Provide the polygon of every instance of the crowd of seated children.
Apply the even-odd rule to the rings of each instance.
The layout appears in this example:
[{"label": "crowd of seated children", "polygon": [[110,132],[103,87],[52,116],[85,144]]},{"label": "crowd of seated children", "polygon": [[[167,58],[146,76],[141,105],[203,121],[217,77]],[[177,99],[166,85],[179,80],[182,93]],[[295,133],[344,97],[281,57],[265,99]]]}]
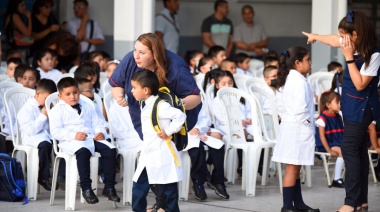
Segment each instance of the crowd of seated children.
[{"label": "crowd of seated children", "polygon": [[342,139],[344,130],[342,118],[339,113],[340,109],[340,94],[333,92],[329,91],[329,92],[322,93],[321,97],[320,108],[321,113],[318,118],[316,122],[317,129],[315,143],[316,141],[316,151],[321,152],[325,152],[329,153],[333,157],[337,157],[335,168],[335,172],[334,179],[331,185],[333,187],[344,188],[345,184],[342,177],[342,171],[344,167],[344,161],[342,156],[342,152],[340,147],[342,143]]},{"label": "crowd of seated children", "polygon": [[221,46],[216,45],[212,47],[211,47],[208,52],[208,56],[211,57],[215,64],[213,68],[217,68],[221,66],[222,61],[226,59],[227,58],[226,55],[225,49]]},{"label": "crowd of seated children", "polygon": [[222,70],[228,71],[232,74],[236,74],[236,63],[232,60],[228,59],[224,59],[221,64],[219,68]]},{"label": "crowd of seated children", "polygon": [[10,80],[15,81],[15,77],[14,76],[16,67],[22,63],[21,59],[19,58],[11,58],[7,60],[7,66],[6,73],[9,78],[8,81]]},{"label": "crowd of seated children", "polygon": [[37,69],[40,73],[41,77],[41,79],[45,78],[53,80],[56,84],[62,76],[62,72],[56,69],[54,69],[54,66],[53,55],[56,55],[54,51],[49,49],[46,49],[41,51],[36,52],[36,53],[34,57],[33,67]]},{"label": "crowd of seated children", "polygon": [[184,58],[187,63],[189,66],[190,70],[193,75],[197,75],[198,72],[199,74],[198,67],[199,59],[204,58],[204,54],[201,51],[197,50],[190,50],[185,53]]},{"label": "crowd of seated children", "polygon": [[52,93],[56,92],[57,90],[55,82],[49,79],[41,79],[38,83],[36,88],[36,92],[35,96],[27,101],[17,114],[17,118],[21,132],[22,144],[33,147],[38,148],[39,165],[38,178],[38,183],[45,189],[49,191],[51,190],[51,183],[50,168],[52,147],[52,143],[50,139],[49,124],[47,111],[45,105],[45,101],[48,96]]},{"label": "crowd of seated children", "polygon": [[[141,101],[141,123],[144,141],[142,146],[139,160],[133,180],[133,194],[135,197],[135,193],[142,192],[140,182],[140,178],[148,178],[149,184],[154,186],[154,192],[156,195],[156,204],[151,208],[146,211],[160,211],[164,210],[173,211],[179,211],[178,202],[178,193],[177,182],[182,181],[182,169],[180,157],[175,145],[171,139],[171,135],[179,131],[186,119],[186,115],[180,110],[171,106],[170,104],[164,101],[160,101],[157,110],[157,118],[160,125],[161,131],[157,133],[152,125],[151,120],[151,115],[154,103],[158,97],[159,81],[156,74],[149,70],[144,69],[133,74],[131,81],[132,87],[132,94],[137,101]],[[145,200],[135,198],[131,203],[138,205],[140,201],[147,203]],[[143,195],[143,199],[147,194]]]},{"label": "crowd of seated children", "polygon": [[253,77],[253,73],[249,71],[250,67],[250,58],[247,54],[243,53],[239,53],[234,56],[234,60],[236,64],[237,68],[236,69],[236,73],[239,74],[244,74]]},{"label": "crowd of seated children", "polygon": [[120,199],[117,195],[115,190],[116,162],[116,150],[114,146],[106,140],[107,134],[101,120],[96,113],[95,109],[80,99],[80,93],[77,82],[72,77],[65,77],[60,80],[57,85],[60,101],[54,106],[49,114],[50,130],[52,138],[60,141],[58,145],[61,150],[68,154],[76,154],[78,173],[79,171],[80,185],[83,193],[82,194],[87,203],[92,204],[99,202],[91,187],[90,170],[90,158],[95,151],[101,154],[100,160],[103,165],[104,181],[104,187],[102,194],[112,201],[120,202]]}]

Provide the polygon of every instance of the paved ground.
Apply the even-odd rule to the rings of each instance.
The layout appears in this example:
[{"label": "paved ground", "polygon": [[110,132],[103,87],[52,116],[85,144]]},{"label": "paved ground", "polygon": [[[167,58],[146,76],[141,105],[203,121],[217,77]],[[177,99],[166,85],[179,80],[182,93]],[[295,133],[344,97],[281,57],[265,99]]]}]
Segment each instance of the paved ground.
[{"label": "paved ground", "polygon": [[[270,177],[268,186],[261,186],[260,176],[257,181],[256,197],[245,197],[245,191],[241,190],[241,181],[238,179],[235,185],[228,185],[227,190],[231,196],[229,200],[222,200],[210,189],[206,188],[208,199],[203,202],[197,201],[191,193],[187,202],[180,201],[179,204],[181,211],[190,212],[207,212],[212,211],[223,212],[246,211],[275,212],[280,211],[282,204],[282,196],[279,192],[278,182],[278,178]],[[334,211],[340,207],[343,202],[345,194],[344,189],[334,188],[328,188],[322,165],[317,165],[312,167],[312,187],[309,188],[304,185],[302,187],[305,202],[313,207],[319,207],[321,211]],[[31,201],[28,205],[23,205],[19,202],[13,203],[0,202],[0,211],[8,212],[10,211],[14,212],[23,211],[31,212],[52,211],[64,211],[64,191],[57,190],[55,205],[49,207],[49,201],[50,193],[42,189],[37,201]],[[99,195],[100,203],[95,205],[83,204],[79,202],[79,190],[78,188],[76,207],[76,211],[131,211],[131,207],[119,204],[117,209],[114,209],[111,202],[109,202],[103,197]],[[380,185],[374,184],[371,175],[369,177],[369,211],[380,212]],[[116,187],[119,195],[122,196],[122,183],[118,183]],[[154,201],[153,194],[149,192],[148,201],[150,206]],[[97,194],[101,194],[102,184],[99,184],[99,190]]]}]

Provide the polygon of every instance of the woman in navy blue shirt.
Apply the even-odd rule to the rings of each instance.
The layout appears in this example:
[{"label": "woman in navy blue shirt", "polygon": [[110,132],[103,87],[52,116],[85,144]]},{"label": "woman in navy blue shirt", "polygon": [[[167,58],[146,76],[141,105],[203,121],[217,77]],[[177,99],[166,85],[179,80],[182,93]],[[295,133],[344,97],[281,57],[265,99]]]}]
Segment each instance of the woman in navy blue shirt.
[{"label": "woman in navy blue shirt", "polygon": [[[186,108],[187,122],[188,129],[192,129],[195,126],[200,108],[201,108],[199,90],[186,62],[179,56],[165,49],[161,39],[152,33],[147,33],[139,36],[134,46],[134,50],[125,56],[112,75],[109,79],[109,83],[113,87],[111,91],[118,104],[122,106],[129,106],[132,123],[143,141],[142,135],[140,113],[140,106],[131,93],[132,88],[131,83],[131,78],[134,73],[144,68],[155,72],[159,78],[160,86],[166,86],[176,94],[181,99]],[[145,211],[147,206],[146,197],[149,190],[149,184],[145,171],[140,176],[138,181],[133,183],[132,207],[133,211]],[[169,199],[176,198],[178,201],[178,193],[172,192],[170,193],[165,193],[169,203]],[[171,211],[179,211],[179,208],[172,208],[168,205]]]},{"label": "woman in navy blue shirt", "polygon": [[319,35],[302,32],[308,39],[308,43],[313,43],[319,41],[334,47],[341,48],[346,60],[346,70],[343,77],[341,106],[344,122],[344,131],[341,149],[346,166],[346,176],[345,181],[346,196],[344,205],[338,211],[353,211],[368,208],[368,180],[369,164],[367,144],[365,137],[369,124],[374,120],[378,120],[380,116],[380,108],[379,95],[377,89],[377,85],[379,81],[380,53],[376,48],[377,42],[376,35],[371,22],[363,13],[356,11],[350,11],[340,22],[338,27],[339,35]]}]

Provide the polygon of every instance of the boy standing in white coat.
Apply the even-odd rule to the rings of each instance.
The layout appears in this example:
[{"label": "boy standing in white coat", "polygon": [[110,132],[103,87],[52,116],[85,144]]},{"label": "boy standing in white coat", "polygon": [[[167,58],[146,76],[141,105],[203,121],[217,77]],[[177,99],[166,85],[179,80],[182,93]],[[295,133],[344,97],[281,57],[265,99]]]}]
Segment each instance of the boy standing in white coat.
[{"label": "boy standing in white coat", "polygon": [[41,79],[36,88],[36,93],[34,97],[28,100],[25,104],[20,110],[17,115],[17,120],[18,120],[21,133],[22,143],[26,145],[38,148],[39,163],[38,182],[41,186],[42,185],[46,190],[51,191],[50,168],[49,164],[52,148],[52,144],[50,139],[49,128],[49,124],[47,112],[45,106],[45,101],[48,96],[52,93],[56,92],[57,90],[55,82],[49,79]]},{"label": "boy standing in white coat", "polygon": [[87,203],[92,204],[99,202],[91,187],[90,170],[90,158],[95,151],[100,153],[101,157],[100,159],[103,165],[104,181],[105,185],[102,194],[112,201],[120,202],[120,199],[117,195],[114,187],[115,183],[116,169],[116,150],[114,146],[105,140],[107,135],[104,127],[93,106],[88,104],[80,99],[80,93],[77,82],[71,77],[61,78],[57,85],[60,100],[52,109],[50,113],[50,128],[52,137],[60,141],[58,146],[63,152],[76,155],[78,169],[83,196]]},{"label": "boy standing in white coat", "polygon": [[132,202],[137,201],[144,201],[136,198],[140,192],[137,185],[140,180],[148,178],[149,184],[155,184],[156,204],[150,211],[158,211],[167,210],[173,212],[179,211],[178,202],[178,193],[177,182],[182,181],[182,170],[180,158],[176,148],[173,142],[169,140],[171,135],[179,131],[186,119],[186,115],[181,111],[173,107],[168,103],[163,101],[158,104],[157,111],[158,121],[162,131],[157,133],[151,123],[151,114],[154,103],[158,97],[159,81],[155,73],[149,70],[144,69],[135,73],[132,77],[131,81],[132,87],[132,94],[137,101],[142,101],[141,106],[141,119],[143,138],[143,142],[139,162],[133,180],[134,181],[132,193],[133,193]]}]

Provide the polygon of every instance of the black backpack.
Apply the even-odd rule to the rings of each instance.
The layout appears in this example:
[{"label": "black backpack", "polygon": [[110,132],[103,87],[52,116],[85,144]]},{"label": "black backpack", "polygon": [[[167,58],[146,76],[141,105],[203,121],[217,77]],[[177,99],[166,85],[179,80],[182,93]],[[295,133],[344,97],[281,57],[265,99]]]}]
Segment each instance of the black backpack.
[{"label": "black backpack", "polygon": [[28,199],[25,195],[25,187],[26,187],[23,173],[21,164],[17,159],[13,158],[6,154],[0,153],[0,201],[7,201],[11,202],[20,201],[25,199],[24,205],[28,203]]},{"label": "black backpack", "polygon": [[[176,108],[180,110],[184,113],[186,113],[185,107],[182,103],[181,99],[179,98],[172,92],[166,87],[161,87],[158,94],[159,98],[156,99],[153,106],[151,116],[151,121],[152,125],[156,132],[160,132],[161,130],[160,123],[158,122],[157,109],[158,106],[161,101],[165,101],[169,103],[171,106]],[[188,143],[187,132],[187,128],[186,121],[185,121],[180,131],[172,135],[172,140],[174,143],[178,151],[185,149]]]}]

